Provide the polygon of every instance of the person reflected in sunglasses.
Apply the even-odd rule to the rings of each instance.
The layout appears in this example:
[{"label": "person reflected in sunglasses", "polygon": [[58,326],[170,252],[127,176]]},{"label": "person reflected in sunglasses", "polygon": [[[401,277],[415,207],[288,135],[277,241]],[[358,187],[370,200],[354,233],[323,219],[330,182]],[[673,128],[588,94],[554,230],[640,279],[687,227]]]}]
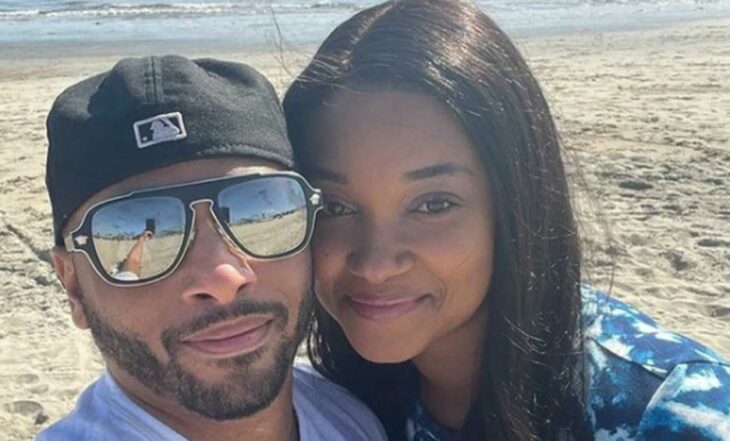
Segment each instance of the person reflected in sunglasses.
[{"label": "person reflected in sunglasses", "polygon": [[153,234],[150,230],[146,230],[138,236],[134,245],[125,258],[121,261],[117,267],[118,269],[113,273],[113,277],[120,280],[138,280],[142,271],[142,258],[144,254],[144,249],[145,241],[149,239]]},{"label": "person reflected in sunglasses", "polygon": [[[176,56],[123,59],[112,70],[73,85],[58,97],[48,117],[47,185],[53,209],[55,243],[53,254],[55,269],[67,293],[72,318],[77,327],[90,330],[106,364],[106,372],[80,395],[75,411],[40,434],[38,440],[248,439],[265,440],[385,440],[378,421],[363,404],[306,368],[292,364],[311,317],[311,265],[308,247],[316,212],[321,208],[320,193],[291,169],[294,164],[280,106],[272,86],[261,75],[245,65],[214,60],[189,60]],[[170,130],[155,130],[162,124]]]}]

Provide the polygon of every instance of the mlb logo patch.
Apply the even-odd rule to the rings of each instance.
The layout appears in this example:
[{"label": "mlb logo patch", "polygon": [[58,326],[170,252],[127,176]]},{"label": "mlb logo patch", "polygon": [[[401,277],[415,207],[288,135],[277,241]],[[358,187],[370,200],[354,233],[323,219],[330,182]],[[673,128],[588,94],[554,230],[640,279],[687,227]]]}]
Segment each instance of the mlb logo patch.
[{"label": "mlb logo patch", "polygon": [[186,138],[187,136],[182,116],[180,112],[174,112],[155,116],[147,119],[135,122],[133,125],[138,148],[145,148],[154,145]]}]

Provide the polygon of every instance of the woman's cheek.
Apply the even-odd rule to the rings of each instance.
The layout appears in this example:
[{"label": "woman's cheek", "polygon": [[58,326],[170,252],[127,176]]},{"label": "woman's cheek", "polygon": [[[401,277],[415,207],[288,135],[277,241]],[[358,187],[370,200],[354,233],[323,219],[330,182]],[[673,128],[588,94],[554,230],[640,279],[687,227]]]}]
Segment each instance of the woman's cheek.
[{"label": "woman's cheek", "polygon": [[470,222],[465,222],[462,215],[453,219],[419,229],[413,226],[412,231],[418,231],[418,235],[413,242],[414,247],[430,251],[424,256],[440,260],[440,266],[460,266],[462,260],[480,246],[482,238],[480,232],[476,231]]},{"label": "woman's cheek", "polygon": [[330,303],[334,294],[333,289],[336,280],[344,270],[344,266],[346,250],[346,239],[341,237],[340,231],[335,228],[329,228],[325,225],[317,231],[312,242],[312,253],[315,284],[315,289],[322,303]]}]

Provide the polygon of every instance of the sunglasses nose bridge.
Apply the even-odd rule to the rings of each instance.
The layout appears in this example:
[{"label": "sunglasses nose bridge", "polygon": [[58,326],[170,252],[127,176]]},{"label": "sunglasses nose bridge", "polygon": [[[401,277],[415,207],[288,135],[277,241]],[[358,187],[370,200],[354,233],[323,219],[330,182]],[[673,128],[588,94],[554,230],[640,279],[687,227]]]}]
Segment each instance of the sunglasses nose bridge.
[{"label": "sunglasses nose bridge", "polygon": [[[190,229],[190,234],[191,240],[195,237],[197,229],[199,228],[199,222],[204,219],[202,212],[203,213],[207,212],[208,217],[209,216],[216,231],[222,240],[226,240],[227,238],[226,232],[223,223],[227,219],[219,219],[219,216],[214,209],[215,201],[209,198],[201,198],[192,201],[189,203],[189,207],[192,212],[192,215]],[[196,206],[201,207],[199,212]],[[207,206],[207,211],[203,206],[203,205]]]},{"label": "sunglasses nose bridge", "polygon": [[205,218],[205,212],[212,219],[213,223],[219,231],[220,234],[221,224],[213,208],[214,204],[213,200],[209,198],[200,198],[189,202],[189,208],[192,212],[191,225],[190,224],[191,232],[193,235],[198,227],[198,223]]},{"label": "sunglasses nose bridge", "polygon": [[195,207],[200,205],[203,204],[207,204],[209,208],[209,210],[213,208],[212,207],[214,203],[212,199],[208,198],[198,198],[200,199],[196,199],[189,202],[189,208],[195,213],[196,209]]}]

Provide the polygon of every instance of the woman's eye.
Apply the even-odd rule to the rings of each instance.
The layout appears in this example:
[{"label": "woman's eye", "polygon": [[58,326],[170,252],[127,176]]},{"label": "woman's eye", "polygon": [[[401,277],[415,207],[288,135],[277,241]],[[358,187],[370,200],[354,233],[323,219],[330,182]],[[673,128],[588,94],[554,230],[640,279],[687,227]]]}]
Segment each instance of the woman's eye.
[{"label": "woman's eye", "polygon": [[354,211],[343,204],[339,202],[330,200],[330,201],[325,200],[323,207],[323,212],[326,216],[335,217],[345,216],[354,213]]},{"label": "woman's eye", "polygon": [[418,205],[415,210],[416,212],[430,214],[436,214],[445,212],[451,209],[456,206],[456,203],[446,198],[440,197],[434,197],[423,202]]}]

